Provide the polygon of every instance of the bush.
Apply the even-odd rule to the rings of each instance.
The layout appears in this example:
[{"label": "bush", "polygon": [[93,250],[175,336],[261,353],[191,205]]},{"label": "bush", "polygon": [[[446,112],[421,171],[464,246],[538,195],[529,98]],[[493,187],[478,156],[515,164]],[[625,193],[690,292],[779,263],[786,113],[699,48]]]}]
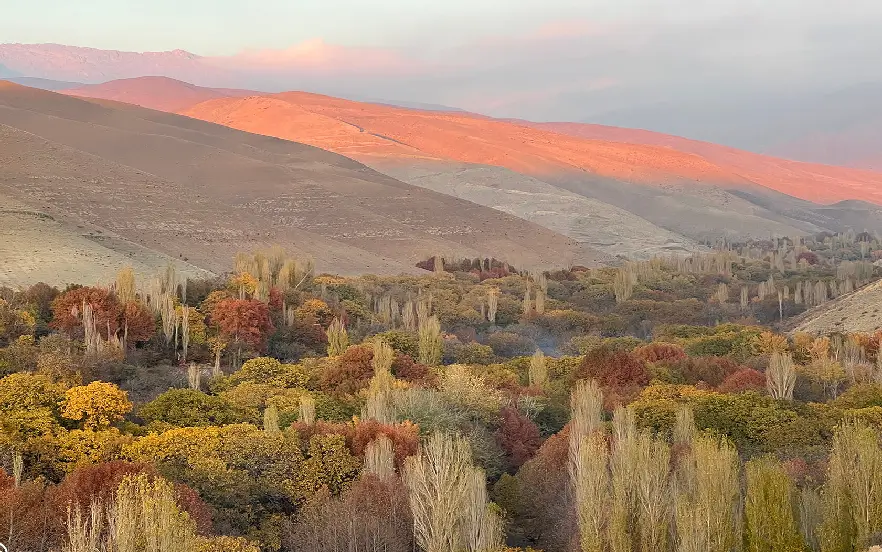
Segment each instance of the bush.
[{"label": "bush", "polygon": [[209,395],[199,391],[187,389],[173,389],[162,394],[152,401],[142,406],[138,412],[143,421],[148,424],[160,422],[177,427],[219,426],[237,423],[243,419],[242,413],[232,405],[220,397]]},{"label": "bush", "polygon": [[766,388],[766,378],[764,374],[756,370],[749,368],[743,368],[728,376],[718,387],[718,391],[725,393],[739,393],[749,391],[764,392]]},{"label": "bush", "polygon": [[508,358],[532,354],[537,347],[535,342],[529,338],[512,332],[500,331],[490,335],[487,340],[488,344],[496,354]]},{"label": "bush", "polygon": [[630,353],[616,350],[603,346],[588,353],[577,370],[571,376],[574,380],[585,379],[594,379],[603,387],[619,388],[642,387],[649,383],[649,375],[644,362]]},{"label": "bush", "polygon": [[480,364],[485,365],[490,364],[494,361],[495,357],[493,348],[489,346],[476,343],[469,343],[454,346],[454,359],[457,364]]}]

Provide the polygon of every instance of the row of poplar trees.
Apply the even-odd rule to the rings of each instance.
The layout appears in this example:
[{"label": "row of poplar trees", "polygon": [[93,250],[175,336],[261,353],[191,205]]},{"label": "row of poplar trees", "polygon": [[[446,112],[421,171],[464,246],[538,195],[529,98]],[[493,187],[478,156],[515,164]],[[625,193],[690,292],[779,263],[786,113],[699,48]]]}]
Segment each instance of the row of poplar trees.
[{"label": "row of poplar trees", "polygon": [[725,439],[696,431],[691,412],[685,408],[679,412],[672,441],[637,428],[633,411],[618,407],[610,425],[602,422],[603,394],[595,382],[580,381],[572,392],[569,463],[577,514],[581,552],[729,552],[743,549],[752,552],[849,552],[866,550],[882,530],[882,452],[877,431],[854,422],[844,422],[835,433],[826,482],[818,489],[808,487],[799,489],[778,460],[769,456],[752,459],[742,464],[734,447]]}]

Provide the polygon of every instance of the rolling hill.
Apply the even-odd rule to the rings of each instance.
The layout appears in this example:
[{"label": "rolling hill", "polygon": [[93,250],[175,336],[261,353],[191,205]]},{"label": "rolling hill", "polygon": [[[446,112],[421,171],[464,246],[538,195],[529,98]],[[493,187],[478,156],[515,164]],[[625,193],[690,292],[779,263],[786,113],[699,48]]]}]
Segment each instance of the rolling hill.
[{"label": "rolling hill", "polygon": [[111,100],[127,103],[161,111],[175,112],[186,109],[202,102],[213,99],[229,97],[239,97],[260,94],[254,91],[230,89],[200,87],[165,77],[150,76],[118,80],[96,85],[83,85],[63,90],[66,95],[81,97]]},{"label": "rolling hill", "polygon": [[792,332],[805,332],[818,335],[828,335],[832,333],[874,333],[882,328],[882,282],[876,282],[850,293],[842,296],[820,306],[811,309],[792,321],[791,326]]},{"label": "rolling hill", "polygon": [[876,204],[882,203],[882,174],[791,162],[682,139],[623,135],[586,137],[569,132],[460,113],[437,113],[363,104],[313,94],[285,93],[270,95],[210,100],[181,112],[186,115],[253,132],[302,141],[350,156],[386,173],[408,180],[409,166],[432,162],[454,190],[461,187],[462,164],[477,167],[493,166],[540,180],[558,189],[617,207],[667,230],[694,239],[779,235],[849,228],[849,221],[823,210],[822,205],[850,199],[867,200],[869,229],[882,229],[882,214]]},{"label": "rolling hill", "polygon": [[0,193],[83,234],[97,229],[111,242],[121,240],[213,272],[225,271],[234,253],[277,243],[298,254],[313,257],[319,269],[344,273],[366,272],[395,273],[414,271],[414,263],[433,254],[464,257],[497,255],[526,266],[560,266],[574,263],[591,264],[610,258],[546,228],[495,210],[400,182],[350,159],[311,146],[248,133],[176,115],[109,101],[97,103],[0,81]]},{"label": "rolling hill", "polygon": [[[105,99],[138,98],[136,103],[170,112],[170,106],[192,104],[178,113],[254,133],[298,141],[354,158],[379,171],[409,183],[484,205],[537,223],[612,255],[645,257],[664,252],[695,249],[697,240],[788,235],[827,230],[882,230],[882,175],[872,172],[794,162],[653,132],[592,125],[499,120],[463,112],[439,112],[365,103],[299,92],[232,97],[174,80],[152,78],[112,82],[75,93]],[[193,105],[203,95],[211,98]]]}]

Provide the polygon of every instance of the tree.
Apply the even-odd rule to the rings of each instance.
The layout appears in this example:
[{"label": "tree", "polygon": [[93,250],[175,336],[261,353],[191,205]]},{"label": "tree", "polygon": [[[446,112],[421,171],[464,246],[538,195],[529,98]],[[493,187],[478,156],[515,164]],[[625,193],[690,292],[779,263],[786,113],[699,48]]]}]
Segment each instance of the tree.
[{"label": "tree", "polygon": [[392,348],[378,337],[373,344],[373,356],[372,360],[373,374],[368,387],[366,401],[362,414],[363,419],[372,419],[384,424],[393,423],[392,400],[392,394],[394,379],[390,371],[394,358],[394,352]]},{"label": "tree", "polygon": [[413,540],[413,523],[405,488],[397,478],[387,479],[365,474],[338,498],[334,498],[327,492],[320,493],[306,504],[293,521],[285,529],[283,536],[283,549],[307,552],[323,552],[337,550],[377,551],[390,552],[411,552],[416,549]]},{"label": "tree", "polygon": [[49,322],[52,316],[52,303],[59,294],[59,290],[42,282],[40,282],[31,286],[25,291],[24,298],[28,305],[32,306],[35,313],[40,320],[45,322]]},{"label": "tree", "polygon": [[111,383],[99,382],[93,382],[85,386],[74,387],[66,391],[64,404],[62,410],[62,416],[68,419],[83,422],[84,427],[93,430],[105,429],[117,421],[122,420],[123,416],[132,411],[132,404],[128,399],[127,393]]},{"label": "tree", "polygon": [[81,338],[83,334],[83,304],[90,305],[97,330],[105,340],[116,334],[120,327],[120,320],[123,310],[115,295],[106,289],[94,287],[81,287],[66,292],[57,297],[53,302],[53,314],[52,327],[63,331],[76,338]]},{"label": "tree", "polygon": [[748,552],[803,552],[806,548],[795,516],[797,492],[796,487],[781,465],[771,457],[763,457],[749,461],[746,465],[746,479],[747,483],[745,503],[745,534]]},{"label": "tree", "polygon": [[377,438],[369,442],[365,448],[364,455],[364,473],[373,475],[379,478],[388,480],[395,476],[395,459],[392,441],[386,435],[381,433]]},{"label": "tree", "polygon": [[661,361],[678,361],[686,359],[687,355],[684,349],[678,345],[670,343],[660,342],[656,342],[638,347],[631,353],[636,357],[646,362],[653,363]]},{"label": "tree", "polygon": [[740,393],[748,391],[762,392],[766,390],[766,376],[762,373],[756,370],[749,368],[744,368],[730,375],[718,386],[717,390],[722,393]]},{"label": "tree", "polygon": [[239,370],[229,376],[229,381],[235,385],[244,382],[262,383],[284,388],[304,388],[310,378],[300,365],[284,364],[273,358],[267,357],[258,357],[245,362]]},{"label": "tree", "polygon": [[[513,482],[504,474],[497,484],[495,499],[505,510],[508,515],[523,531],[525,536],[544,550],[568,550],[571,538],[578,532],[573,501],[573,483],[568,472],[570,427],[568,426],[545,441],[532,459],[525,463],[518,471]],[[501,496],[498,491],[506,491],[509,496]],[[509,486],[507,490],[499,487]]]},{"label": "tree", "polygon": [[335,357],[343,354],[347,349],[349,345],[349,340],[347,331],[344,324],[341,319],[335,318],[328,328],[327,332],[328,344],[328,357]]},{"label": "tree", "polygon": [[602,346],[591,351],[587,354],[580,365],[572,376],[577,379],[593,379],[603,388],[613,393],[621,391],[630,392],[649,383],[650,377],[644,362],[628,352],[618,351]]},{"label": "tree", "polygon": [[14,373],[0,379],[0,431],[13,440],[24,440],[29,437],[52,433],[58,423],[57,418],[58,406],[64,396],[64,386],[54,383],[47,375],[23,373]]},{"label": "tree", "polygon": [[436,433],[429,437],[416,455],[407,459],[403,476],[414,520],[414,537],[418,545],[427,552],[457,552],[464,549],[470,552],[480,552],[492,550],[501,544],[500,520],[495,514],[487,509],[486,480],[482,471],[471,466],[471,453],[468,443],[461,437]]},{"label": "tree", "polygon": [[547,362],[544,353],[538,348],[531,358],[528,373],[529,385],[541,388],[546,385],[548,378]]},{"label": "tree", "polygon": [[784,353],[775,351],[771,355],[768,368],[766,372],[767,386],[769,393],[773,398],[778,399],[792,400],[796,377],[795,367],[792,358],[789,353]]},{"label": "tree", "polygon": [[423,364],[430,366],[436,366],[441,363],[442,351],[442,340],[440,324],[436,316],[432,316],[425,320],[421,320],[419,324],[419,361]]},{"label": "tree", "polygon": [[879,437],[876,431],[860,423],[845,422],[837,430],[833,439],[833,447],[828,466],[827,483],[823,486],[822,496],[824,512],[824,520],[818,532],[822,552],[843,552],[866,549],[872,536],[882,531],[882,451],[879,444]]},{"label": "tree", "polygon": [[354,395],[367,387],[374,373],[373,362],[374,351],[371,346],[363,344],[349,347],[340,355],[330,359],[326,368],[320,375],[320,389],[330,394],[339,397]]},{"label": "tree", "polygon": [[727,442],[714,437],[700,436],[693,440],[689,451],[679,464],[675,516],[676,533],[679,541],[679,550],[683,552],[730,552],[736,543],[736,506],[739,494],[739,468],[736,450]]},{"label": "tree", "polygon": [[219,302],[215,305],[211,315],[212,322],[218,327],[224,336],[241,347],[243,343],[257,350],[261,350],[265,347],[267,338],[275,329],[271,320],[267,304],[253,299],[227,299]]},{"label": "tree", "polygon": [[343,435],[327,434],[325,435],[314,435],[310,440],[307,454],[308,458],[303,463],[302,479],[307,492],[314,492],[325,486],[333,495],[340,494],[356,479],[362,466],[362,462],[350,454]]},{"label": "tree", "polygon": [[241,415],[231,404],[220,397],[208,395],[200,391],[188,389],[173,389],[163,393],[139,409],[138,415],[147,423],[161,422],[172,426],[185,427],[223,425],[235,423],[241,420]]},{"label": "tree", "polygon": [[516,409],[512,407],[505,407],[500,411],[502,419],[499,429],[495,433],[496,441],[506,453],[509,467],[514,472],[535,455],[542,443],[541,435],[535,423]]},{"label": "tree", "polygon": [[125,337],[128,343],[146,342],[152,338],[155,333],[156,327],[156,319],[152,312],[142,303],[137,301],[132,301],[125,304],[122,315],[122,320],[121,327],[123,328]]},{"label": "tree", "polygon": [[120,552],[128,550],[149,550],[153,552],[176,552],[195,549],[196,540],[195,525],[186,513],[181,511],[176,502],[175,492],[172,484],[158,477],[151,479],[143,474],[128,476],[122,480],[108,512],[110,523],[110,538]]},{"label": "tree", "polygon": [[0,346],[6,345],[14,341],[21,336],[32,335],[34,332],[36,322],[30,313],[13,309],[6,301],[0,299]]}]

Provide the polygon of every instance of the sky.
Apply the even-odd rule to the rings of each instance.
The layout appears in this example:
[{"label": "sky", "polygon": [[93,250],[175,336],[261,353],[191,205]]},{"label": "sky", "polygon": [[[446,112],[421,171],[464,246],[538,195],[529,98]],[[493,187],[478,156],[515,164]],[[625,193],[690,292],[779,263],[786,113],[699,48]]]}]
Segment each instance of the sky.
[{"label": "sky", "polygon": [[[747,116],[757,118],[811,102],[851,86],[882,81],[882,32],[882,3],[877,0],[555,0],[265,0],[258,2],[228,0],[87,0],[34,0],[8,3],[0,20],[0,43],[53,43],[128,51],[161,51],[181,49],[214,59],[226,69],[248,67],[247,75],[227,84],[274,90],[297,88],[348,96],[444,104],[504,117],[625,124],[695,136],[722,124],[735,129]],[[706,120],[709,112],[725,118]]]}]

